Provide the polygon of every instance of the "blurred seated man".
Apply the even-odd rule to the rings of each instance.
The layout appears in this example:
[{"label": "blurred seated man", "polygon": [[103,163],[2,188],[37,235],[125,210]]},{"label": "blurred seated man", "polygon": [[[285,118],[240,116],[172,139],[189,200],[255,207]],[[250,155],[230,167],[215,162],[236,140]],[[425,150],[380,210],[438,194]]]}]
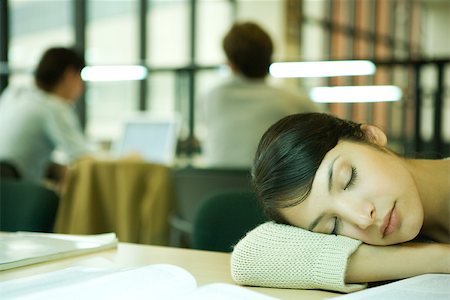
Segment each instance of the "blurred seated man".
[{"label": "blurred seated man", "polygon": [[[30,86],[9,86],[0,97],[0,162],[1,174],[5,177],[11,177],[11,169],[16,170],[16,175],[12,177],[39,182],[47,175],[49,168],[52,164],[51,157],[53,150],[57,147],[63,151],[71,162],[90,153],[78,120],[72,106],[83,92],[83,84],[80,73],[85,64],[83,58],[72,49],[62,48],[50,48],[43,55],[34,74],[34,84]],[[64,168],[53,166],[52,178],[58,180],[64,173]]]},{"label": "blurred seated man", "polygon": [[259,141],[262,135],[268,127],[283,117],[298,112],[311,112],[319,109],[308,98],[268,84],[266,80],[272,59],[273,45],[271,38],[261,27],[253,22],[235,23],[224,38],[222,45],[232,72],[232,76],[229,80],[210,91],[204,100],[202,111],[205,124],[205,137],[203,141],[203,151],[204,163],[208,166],[225,167],[250,168]]}]

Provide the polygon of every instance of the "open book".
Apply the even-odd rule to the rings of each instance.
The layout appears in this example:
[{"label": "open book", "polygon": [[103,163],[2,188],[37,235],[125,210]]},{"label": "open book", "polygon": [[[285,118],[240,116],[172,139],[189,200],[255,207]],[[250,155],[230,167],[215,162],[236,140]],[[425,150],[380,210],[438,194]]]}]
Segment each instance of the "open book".
[{"label": "open book", "polygon": [[228,299],[238,300],[242,299],[263,300],[276,299],[260,293],[255,292],[243,287],[225,283],[214,283],[197,287],[195,278],[186,270],[177,266],[169,264],[156,264],[132,269],[107,270],[77,267],[24,278],[0,282],[0,290],[3,300],[8,299],[90,299],[178,299],[194,300],[213,299],[222,300]]},{"label": "open book", "polygon": [[112,233],[93,235],[70,235],[46,233],[26,232],[16,232],[10,233],[2,232],[0,235],[0,270],[4,270],[31,264],[52,260],[79,255],[116,247],[117,243],[116,235]]},{"label": "open book", "polygon": [[426,274],[401,280],[391,283],[342,296],[332,299],[341,300],[369,300],[373,299],[394,300],[402,299],[415,300],[429,299],[438,300],[450,300],[450,274]]}]

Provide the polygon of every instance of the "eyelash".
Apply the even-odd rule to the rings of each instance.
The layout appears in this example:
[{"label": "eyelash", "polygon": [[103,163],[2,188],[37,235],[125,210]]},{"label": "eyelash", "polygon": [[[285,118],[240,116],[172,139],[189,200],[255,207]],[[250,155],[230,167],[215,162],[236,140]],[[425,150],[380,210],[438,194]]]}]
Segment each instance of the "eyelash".
[{"label": "eyelash", "polygon": [[336,235],[337,235],[338,223],[338,219],[336,216],[334,219],[334,226],[332,231],[331,234]]},{"label": "eyelash", "polygon": [[[357,177],[357,171],[355,167],[352,167],[351,176],[349,180],[344,189],[345,190],[349,188],[354,185]],[[334,220],[334,225],[331,234],[336,235],[338,230],[339,221],[337,217],[335,217]]]},{"label": "eyelash", "polygon": [[352,170],[350,179],[344,189],[345,190],[346,190],[350,187],[353,186],[356,180],[357,176],[357,171],[355,167],[352,167]]}]

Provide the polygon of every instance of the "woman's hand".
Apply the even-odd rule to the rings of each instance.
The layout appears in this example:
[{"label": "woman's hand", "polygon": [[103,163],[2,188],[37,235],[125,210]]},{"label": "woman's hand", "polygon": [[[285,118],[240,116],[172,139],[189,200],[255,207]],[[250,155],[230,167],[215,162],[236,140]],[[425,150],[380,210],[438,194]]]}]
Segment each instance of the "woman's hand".
[{"label": "woman's hand", "polygon": [[347,266],[347,270],[345,279],[347,283],[371,282],[400,279],[427,273],[450,273],[450,244],[428,243],[406,243],[402,244],[389,246],[377,246],[362,244],[352,255],[349,259]]}]

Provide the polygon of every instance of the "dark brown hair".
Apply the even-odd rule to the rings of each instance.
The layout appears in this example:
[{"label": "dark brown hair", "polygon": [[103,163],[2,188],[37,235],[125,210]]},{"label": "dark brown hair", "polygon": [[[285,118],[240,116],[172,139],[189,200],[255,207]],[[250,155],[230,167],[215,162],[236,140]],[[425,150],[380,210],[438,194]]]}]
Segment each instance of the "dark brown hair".
[{"label": "dark brown hair", "polygon": [[294,206],[300,203],[309,195],[315,175],[326,153],[336,146],[339,140],[343,139],[368,142],[365,134],[360,125],[354,122],[340,119],[334,116],[323,113],[301,113],[287,116],[274,124],[263,134],[256,153],[252,170],[252,184],[261,207],[268,218],[280,223],[287,223],[280,213],[278,209]]},{"label": "dark brown hair", "polygon": [[235,23],[223,39],[223,48],[229,61],[234,64],[245,77],[252,78],[262,78],[266,76],[272,61],[273,45],[271,38],[261,27],[254,23],[250,22],[243,23]]},{"label": "dark brown hair", "polygon": [[46,50],[39,62],[34,75],[35,77],[35,81],[38,87],[46,91],[51,91],[61,79],[65,71],[69,68],[71,68],[77,71],[81,71],[85,64],[83,57],[74,50],[69,48],[57,47],[53,47]]}]

